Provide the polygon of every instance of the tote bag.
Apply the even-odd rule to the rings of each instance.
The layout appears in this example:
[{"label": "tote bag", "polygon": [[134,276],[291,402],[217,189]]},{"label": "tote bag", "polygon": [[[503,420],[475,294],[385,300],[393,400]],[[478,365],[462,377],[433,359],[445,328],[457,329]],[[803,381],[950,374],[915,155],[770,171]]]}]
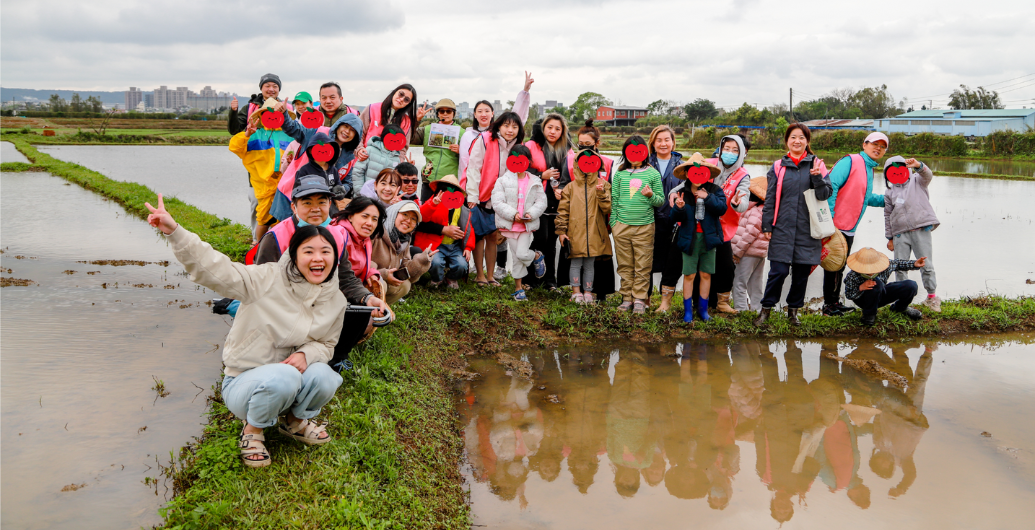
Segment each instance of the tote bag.
[{"label": "tote bag", "polygon": [[815,239],[824,239],[834,234],[836,230],[830,210],[828,202],[824,200],[818,200],[815,195],[815,190],[809,189],[804,192],[804,194],[809,212],[811,237]]}]

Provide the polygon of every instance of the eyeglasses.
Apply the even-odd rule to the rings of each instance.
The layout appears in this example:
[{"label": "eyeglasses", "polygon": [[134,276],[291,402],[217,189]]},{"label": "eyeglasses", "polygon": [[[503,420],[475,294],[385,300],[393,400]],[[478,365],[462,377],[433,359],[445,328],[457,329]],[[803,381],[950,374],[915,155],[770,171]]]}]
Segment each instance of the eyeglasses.
[{"label": "eyeglasses", "polygon": [[404,92],[400,90],[400,91],[397,92],[396,96],[401,98],[404,103],[408,103],[412,101],[412,99],[410,96],[406,96]]},{"label": "eyeglasses", "polygon": [[419,183],[419,179],[402,179],[402,183],[405,184],[415,184]]},{"label": "eyeglasses", "polygon": [[871,147],[875,149],[882,150],[887,150],[887,146],[882,144],[883,143],[870,142]]}]

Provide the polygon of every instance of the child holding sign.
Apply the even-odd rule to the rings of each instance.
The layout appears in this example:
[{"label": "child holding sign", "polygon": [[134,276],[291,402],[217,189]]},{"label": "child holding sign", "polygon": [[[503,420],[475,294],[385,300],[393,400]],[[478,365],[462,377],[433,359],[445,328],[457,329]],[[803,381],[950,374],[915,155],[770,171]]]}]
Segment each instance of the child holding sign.
[{"label": "child holding sign", "polygon": [[[922,282],[928,294],[924,304],[933,311],[940,312],[940,300],[936,295],[936,278],[931,257],[933,253],[932,233],[940,223],[930,202],[928,187],[934,176],[929,167],[913,158],[907,160],[900,156],[895,156],[886,160],[884,173],[887,189],[885,195],[885,235],[888,240],[888,249],[894,251],[895,260],[909,260],[911,254],[917,257],[927,257],[921,273]],[[907,280],[907,273],[899,270],[896,274],[896,281]]]},{"label": "child holding sign", "polygon": [[507,240],[510,272],[515,281],[516,290],[512,295],[515,300],[522,301],[527,299],[521,279],[526,276],[529,265],[534,265],[535,275],[540,278],[544,276],[546,271],[545,260],[541,252],[531,250],[534,231],[539,227],[539,218],[546,209],[547,201],[540,179],[527,172],[531,161],[531,152],[525,145],[517,144],[510,148],[506,161],[507,172],[495,182],[491,196],[491,201],[495,216],[496,226]]},{"label": "child holding sign", "polygon": [[[664,199],[660,172],[645,163],[648,153],[646,143],[642,137],[636,135],[628,138],[622,149],[622,162],[612,181],[612,208],[611,223],[623,299],[619,309],[627,312],[632,306],[634,313],[643,313],[646,307],[648,289],[651,279],[654,239],[654,208],[662,206]],[[584,173],[596,172],[594,168],[579,166]],[[592,164],[592,159],[583,157],[581,163]]]},{"label": "child holding sign", "polygon": [[579,151],[572,173],[573,181],[563,189],[557,211],[555,230],[562,244],[567,244],[570,252],[570,281],[573,291],[571,300],[577,303],[594,303],[592,292],[595,270],[595,261],[598,256],[610,256],[611,249],[607,228],[607,216],[611,211],[611,186],[606,178],[599,178],[596,172],[588,174],[581,170],[578,162],[581,158],[598,156],[592,149]]}]

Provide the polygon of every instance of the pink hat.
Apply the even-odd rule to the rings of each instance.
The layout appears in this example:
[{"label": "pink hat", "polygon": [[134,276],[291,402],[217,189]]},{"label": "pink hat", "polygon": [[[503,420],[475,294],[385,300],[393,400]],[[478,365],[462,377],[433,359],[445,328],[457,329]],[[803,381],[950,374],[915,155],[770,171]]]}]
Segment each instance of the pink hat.
[{"label": "pink hat", "polygon": [[880,132],[874,132],[865,137],[865,142],[869,142],[871,143],[876,141],[881,140],[885,142],[886,146],[891,146],[888,137],[884,133]]}]

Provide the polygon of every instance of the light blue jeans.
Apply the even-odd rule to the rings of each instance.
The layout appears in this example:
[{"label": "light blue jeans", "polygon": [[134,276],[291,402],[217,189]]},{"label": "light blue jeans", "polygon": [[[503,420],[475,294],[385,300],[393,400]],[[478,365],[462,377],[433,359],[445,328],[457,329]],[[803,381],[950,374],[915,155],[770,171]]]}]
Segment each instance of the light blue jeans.
[{"label": "light blue jeans", "polygon": [[307,420],[316,416],[324,405],[331,400],[344,379],[325,363],[316,363],[309,365],[303,374],[291,365],[277,363],[262,366],[248,370],[236,377],[225,376],[222,386],[222,395],[225,405],[236,416],[254,427],[265,428],[278,424],[279,416],[289,411],[297,418]]}]

